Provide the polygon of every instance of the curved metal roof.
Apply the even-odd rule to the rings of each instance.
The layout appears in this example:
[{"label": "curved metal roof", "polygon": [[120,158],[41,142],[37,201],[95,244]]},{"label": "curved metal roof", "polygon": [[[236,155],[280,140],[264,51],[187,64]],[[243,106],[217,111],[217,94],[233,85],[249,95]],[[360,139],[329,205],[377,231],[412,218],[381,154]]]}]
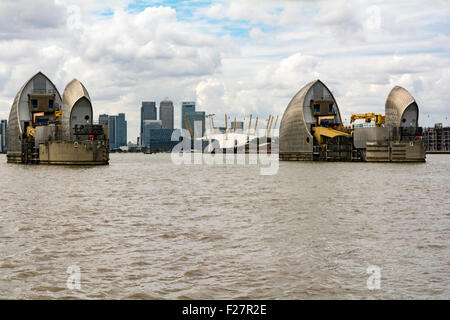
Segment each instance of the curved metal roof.
[{"label": "curved metal roof", "polygon": [[[386,126],[392,126],[399,127],[401,124],[401,119],[404,112],[407,108],[416,102],[412,95],[404,88],[399,86],[395,86],[388,95],[385,106],[386,122]],[[416,119],[418,120],[418,111]]]},{"label": "curved metal roof", "polygon": [[46,75],[39,71],[27,81],[24,83],[16,95],[10,110],[8,125],[7,149],[9,154],[17,153],[17,152],[21,153],[22,128],[21,128],[19,116],[19,104],[23,91],[28,84],[35,78],[39,76],[42,76],[51,83],[55,90],[61,100],[60,94],[56,87],[53,83]]},{"label": "curved metal roof", "polygon": [[69,82],[65,88],[63,93],[62,108],[61,107],[62,115],[62,135],[64,140],[70,140],[70,118],[72,110],[74,106],[80,99],[85,98],[88,100],[92,107],[91,100],[88,92],[82,83],[78,79],[74,79]]},{"label": "curved metal roof", "polygon": [[316,83],[322,84],[329,92],[336,106],[340,121],[342,120],[336,100],[326,85],[321,80],[315,80],[304,86],[292,99],[288,105],[284,113],[280,123],[279,135],[280,143],[280,154],[285,153],[311,153],[312,157],[313,143],[313,137],[306,124],[303,112],[303,109],[306,95],[313,87]]}]

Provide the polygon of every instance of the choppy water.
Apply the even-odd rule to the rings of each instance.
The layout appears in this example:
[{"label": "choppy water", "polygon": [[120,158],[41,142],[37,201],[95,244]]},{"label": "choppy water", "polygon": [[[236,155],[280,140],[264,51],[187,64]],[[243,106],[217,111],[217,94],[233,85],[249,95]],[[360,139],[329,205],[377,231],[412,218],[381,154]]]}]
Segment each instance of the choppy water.
[{"label": "choppy water", "polygon": [[[429,155],[426,164],[317,163],[297,162],[281,162],[278,174],[273,176],[261,176],[256,166],[177,166],[171,163],[170,155],[112,154],[110,166],[85,168],[49,166],[28,166],[7,164],[4,154],[0,156],[0,298],[60,298],[235,299],[295,299],[450,298],[450,155]],[[69,290],[65,284],[68,278],[67,267],[77,265],[81,272],[81,290]],[[381,268],[380,290],[367,289],[367,269],[371,264]]]}]

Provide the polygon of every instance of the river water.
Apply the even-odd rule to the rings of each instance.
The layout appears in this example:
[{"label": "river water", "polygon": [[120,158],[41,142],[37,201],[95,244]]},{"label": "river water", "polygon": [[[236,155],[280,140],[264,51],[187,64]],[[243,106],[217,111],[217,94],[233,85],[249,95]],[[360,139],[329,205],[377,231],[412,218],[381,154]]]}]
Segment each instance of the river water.
[{"label": "river water", "polygon": [[[169,154],[111,154],[110,165],[101,167],[26,166],[7,164],[5,155],[0,155],[0,298],[38,299],[51,298],[122,299],[423,299],[450,299],[450,155],[428,155],[426,163],[407,164],[280,162],[277,174],[264,176],[256,165],[174,165]],[[368,270],[378,270],[369,275]]]}]

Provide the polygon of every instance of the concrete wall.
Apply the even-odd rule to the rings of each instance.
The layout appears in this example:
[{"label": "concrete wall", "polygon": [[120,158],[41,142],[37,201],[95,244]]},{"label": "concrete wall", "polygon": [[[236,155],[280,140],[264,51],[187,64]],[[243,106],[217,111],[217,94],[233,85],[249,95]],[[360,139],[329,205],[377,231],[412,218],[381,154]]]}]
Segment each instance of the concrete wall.
[{"label": "concrete wall", "polygon": [[411,141],[407,142],[392,142],[392,150],[391,159],[393,162],[424,161],[426,156],[425,151],[425,144],[420,141]]},{"label": "concrete wall", "polygon": [[386,127],[369,127],[367,128],[355,128],[353,137],[354,147],[358,149],[362,149],[366,148],[366,141],[385,141],[389,140],[389,129]]},{"label": "concrete wall", "polygon": [[390,160],[390,153],[389,142],[387,141],[373,141],[371,142],[367,142],[366,147],[366,153],[365,160],[368,162],[389,162]]},{"label": "concrete wall", "polygon": [[384,141],[377,141],[367,142],[366,157],[366,161],[371,162],[424,162],[426,157],[425,152],[425,147],[423,141],[417,141],[394,142]]},{"label": "concrete wall", "polygon": [[109,149],[105,141],[81,141],[77,142],[65,141],[50,141],[40,145],[39,154],[41,164],[70,164],[89,165],[108,164],[109,160]]},{"label": "concrete wall", "polygon": [[58,127],[53,124],[52,125],[44,126],[37,126],[35,130],[35,146],[37,147],[42,143],[43,143],[48,140],[56,140],[57,136],[57,128]]}]

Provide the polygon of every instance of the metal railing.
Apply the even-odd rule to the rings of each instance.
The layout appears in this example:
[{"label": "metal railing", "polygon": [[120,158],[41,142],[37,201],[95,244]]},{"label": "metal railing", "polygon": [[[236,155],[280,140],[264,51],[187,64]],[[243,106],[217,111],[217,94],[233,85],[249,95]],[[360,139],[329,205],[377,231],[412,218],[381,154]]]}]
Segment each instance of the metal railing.
[{"label": "metal railing", "polygon": [[85,125],[75,125],[73,129],[74,129],[74,134],[77,135],[92,135],[97,136],[105,134],[103,125],[95,124],[87,124]]},{"label": "metal railing", "polygon": [[56,90],[52,89],[32,89],[31,93],[34,94],[56,94]]}]

